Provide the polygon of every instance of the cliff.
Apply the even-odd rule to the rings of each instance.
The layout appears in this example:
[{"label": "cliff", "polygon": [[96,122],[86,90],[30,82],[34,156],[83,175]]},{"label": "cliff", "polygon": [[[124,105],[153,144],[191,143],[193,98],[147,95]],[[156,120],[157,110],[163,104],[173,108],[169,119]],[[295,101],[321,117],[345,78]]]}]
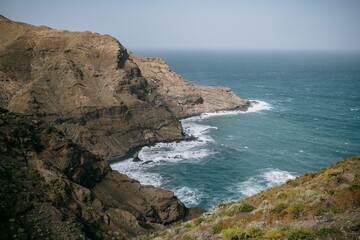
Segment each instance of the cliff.
[{"label": "cliff", "polygon": [[112,158],[123,155],[133,148],[161,141],[172,141],[184,138],[179,118],[196,115],[205,112],[235,109],[246,110],[250,103],[238,97],[228,89],[194,85],[178,76],[160,59],[142,58],[131,54],[113,37],[90,32],[70,32],[16,22],[0,16],[0,210],[0,238],[37,239],[122,239],[161,229],[170,224],[197,216],[202,213],[202,209],[188,209],[169,191],[144,185],[116,171],[112,171],[108,163],[103,158]]},{"label": "cliff", "polygon": [[161,141],[170,141],[183,138],[182,128],[178,119],[206,112],[235,109],[246,110],[250,103],[238,97],[228,89],[222,88],[199,86],[190,83],[171,71],[164,61],[159,59],[143,58],[131,54],[113,37],[90,32],[73,32],[34,26],[9,20],[1,16],[0,21],[0,106],[14,112],[37,115],[63,132],[70,139],[93,153],[106,158],[121,156],[133,148]]},{"label": "cliff", "polygon": [[0,239],[11,239],[15,234],[17,239],[83,239],[87,238],[96,239],[118,239],[127,238],[138,234],[161,229],[166,225],[200,214],[201,209],[187,209],[170,191],[142,185],[138,182],[116,171],[112,171],[107,161],[103,160],[76,144],[66,139],[64,134],[36,117],[14,114],[0,108],[0,229]]},{"label": "cliff", "polygon": [[155,239],[159,240],[170,239],[221,239],[225,240],[242,239],[328,239],[359,239],[360,233],[360,156],[348,158],[340,161],[328,168],[301,176],[289,181],[285,184],[268,189],[257,194],[234,202],[219,204],[215,210],[194,220],[175,226],[171,229],[137,239]]}]

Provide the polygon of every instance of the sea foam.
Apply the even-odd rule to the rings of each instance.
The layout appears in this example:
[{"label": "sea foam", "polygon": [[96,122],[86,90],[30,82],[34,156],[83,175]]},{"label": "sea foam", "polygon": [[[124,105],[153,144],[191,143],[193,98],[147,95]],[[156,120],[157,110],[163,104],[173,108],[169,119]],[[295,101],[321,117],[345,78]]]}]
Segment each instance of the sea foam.
[{"label": "sea foam", "polygon": [[[190,141],[186,141],[166,143],[158,143],[153,146],[147,146],[142,148],[138,155],[141,161],[135,163],[132,158],[112,164],[112,168],[137,180],[143,184],[161,187],[172,185],[168,183],[166,179],[162,177],[161,173],[158,173],[151,169],[157,166],[167,164],[175,164],[181,161],[200,161],[206,157],[216,152],[216,150],[211,150],[207,145],[215,140],[208,134],[212,131],[217,130],[217,127],[202,124],[202,119],[213,117],[257,112],[272,109],[271,105],[265,102],[251,99],[252,105],[246,112],[242,111],[224,111],[213,113],[205,113],[197,117],[193,117],[181,120],[184,133],[190,136],[194,136],[196,140]],[[181,201],[188,207],[197,206],[204,197],[203,193],[197,189],[184,186],[170,188]],[[247,194],[261,190],[259,187],[255,186],[255,190],[249,188],[248,190],[244,189]]]},{"label": "sea foam", "polygon": [[204,113],[199,116],[193,117],[184,120],[187,121],[191,121],[209,118],[212,117],[224,116],[241,114],[252,113],[268,110],[271,110],[272,108],[271,104],[268,103],[264,101],[256,100],[248,100],[251,102],[251,106],[249,107],[247,111],[235,110],[225,111],[221,111],[206,113]]},{"label": "sea foam", "polygon": [[199,202],[204,198],[205,194],[195,188],[191,188],[186,186],[182,187],[181,187],[173,189],[174,194],[187,206],[197,206],[201,203]]},{"label": "sea foam", "polygon": [[295,177],[295,176],[288,172],[277,169],[266,169],[260,174],[256,176],[251,177],[247,180],[236,184],[228,189],[230,190],[228,191],[239,192],[243,195],[248,196],[249,196],[253,195],[257,193],[270,187],[282,184],[286,182],[287,180],[296,178]]}]

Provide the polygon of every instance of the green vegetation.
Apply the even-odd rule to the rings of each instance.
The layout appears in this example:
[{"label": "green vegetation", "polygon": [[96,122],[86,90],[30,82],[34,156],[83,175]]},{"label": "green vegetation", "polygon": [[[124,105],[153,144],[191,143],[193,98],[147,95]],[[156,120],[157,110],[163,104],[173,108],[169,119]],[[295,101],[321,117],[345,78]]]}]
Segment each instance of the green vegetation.
[{"label": "green vegetation", "polygon": [[210,231],[211,234],[214,235],[220,233],[222,230],[222,226],[220,224],[216,224],[213,226],[212,227]]},{"label": "green vegetation", "polygon": [[196,240],[196,237],[193,237],[187,234],[181,239],[184,240]]},{"label": "green vegetation", "polygon": [[278,213],[282,212],[284,209],[288,208],[288,204],[282,203],[278,204],[275,208],[275,212]]},{"label": "green vegetation", "polygon": [[222,231],[222,239],[225,240],[232,240],[245,239],[245,233],[240,229],[227,229]]},{"label": "green vegetation", "polygon": [[282,231],[280,229],[274,228],[275,229],[271,229],[266,232],[264,236],[264,239],[271,240],[277,239],[281,239],[283,236]]},{"label": "green vegetation", "polygon": [[349,228],[351,229],[351,230],[355,232],[360,232],[360,222],[358,222]]},{"label": "green vegetation", "polygon": [[277,199],[286,199],[287,197],[287,193],[284,191],[282,190],[278,192],[276,196],[277,196]]},{"label": "green vegetation", "polygon": [[357,182],[355,183],[350,184],[349,189],[352,191],[356,191],[354,190],[360,189],[360,183]]},{"label": "green vegetation", "polygon": [[293,219],[299,218],[304,211],[304,205],[300,203],[294,203],[291,208],[291,212]]},{"label": "green vegetation", "polygon": [[192,228],[193,226],[192,222],[187,222],[186,224],[185,222],[184,228]]},{"label": "green vegetation", "polygon": [[286,231],[287,239],[290,240],[303,240],[301,239],[310,240],[315,239],[315,237],[313,233],[308,230],[304,228],[290,228]]},{"label": "green vegetation", "polygon": [[327,177],[329,178],[327,179],[330,179],[339,175],[343,173],[344,171],[344,166],[340,165],[342,166],[340,166],[336,169],[329,173]]},{"label": "green vegetation", "polygon": [[250,204],[246,203],[244,203],[240,205],[238,209],[239,212],[251,212],[256,208]]},{"label": "green vegetation", "polygon": [[333,237],[337,236],[341,234],[341,231],[337,228],[322,228],[317,230],[313,233],[317,236],[320,237],[325,237],[329,236]]},{"label": "green vegetation", "polygon": [[246,230],[245,234],[247,238],[258,238],[258,237],[262,236],[263,232],[261,228],[257,226],[251,226]]},{"label": "green vegetation", "polygon": [[[281,186],[272,188],[266,191],[233,203],[219,204],[217,209],[208,215],[203,216],[190,222],[191,228],[185,228],[183,223],[180,231],[173,231],[171,236],[165,236],[164,240],[194,239],[186,236],[201,236],[205,233],[212,234],[209,238],[217,239],[221,236],[223,240],[261,239],[272,240],[286,239],[291,240],[304,239],[308,240],[317,239],[355,239],[360,233],[360,222],[354,221],[356,215],[351,215],[360,208],[360,188],[358,184],[360,177],[357,173],[360,169],[360,164],[357,168],[354,161],[350,158],[347,162],[343,161],[319,172],[301,176]],[[330,218],[334,221],[334,225],[340,228],[315,227],[313,228],[299,227],[308,222],[310,227],[315,221],[323,224],[316,226],[327,226],[325,221]],[[340,180],[339,175],[342,170],[345,174]],[[343,226],[345,220],[352,223]],[[258,211],[254,211],[257,207]]]},{"label": "green vegetation", "polygon": [[197,226],[201,224],[201,223],[205,221],[205,218],[203,217],[201,217],[194,220],[195,227],[196,226]]},{"label": "green vegetation", "polygon": [[320,207],[316,209],[314,215],[316,216],[320,216],[326,213],[326,209],[322,207]]}]

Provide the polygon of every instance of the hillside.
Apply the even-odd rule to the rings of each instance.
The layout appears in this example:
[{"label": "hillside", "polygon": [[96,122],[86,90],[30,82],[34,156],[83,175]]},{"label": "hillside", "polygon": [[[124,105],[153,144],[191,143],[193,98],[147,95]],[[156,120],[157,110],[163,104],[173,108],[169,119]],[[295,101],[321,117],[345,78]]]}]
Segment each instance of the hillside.
[{"label": "hillside", "polygon": [[207,112],[235,109],[246,110],[251,103],[238,97],[228,89],[194,85],[171,71],[164,61],[159,59],[143,58],[128,53],[127,49],[114,38],[108,35],[102,35],[92,32],[72,32],[64,30],[57,30],[46,27],[39,27],[13,21],[0,16],[0,106],[14,112],[35,114],[65,133],[68,138],[95,154],[108,159],[123,155],[133,148],[161,141],[171,141],[184,138],[181,125],[178,119]]},{"label": "hillside", "polygon": [[15,239],[83,239],[87,238],[96,239],[119,239],[126,238],[147,232],[162,229],[169,224],[199,215],[202,209],[188,209],[170,191],[144,185],[116,171],[112,171],[107,161],[103,160],[80,146],[66,139],[64,134],[36,117],[16,114],[0,109],[0,239],[10,239],[16,234]]},{"label": "hillside", "polygon": [[221,239],[225,240],[248,239],[359,239],[360,233],[360,157],[350,157],[320,171],[306,174],[279,186],[274,187],[247,198],[234,202],[219,204],[216,209],[194,220],[174,226],[170,229],[147,236],[141,237],[137,239],[187,239]]}]

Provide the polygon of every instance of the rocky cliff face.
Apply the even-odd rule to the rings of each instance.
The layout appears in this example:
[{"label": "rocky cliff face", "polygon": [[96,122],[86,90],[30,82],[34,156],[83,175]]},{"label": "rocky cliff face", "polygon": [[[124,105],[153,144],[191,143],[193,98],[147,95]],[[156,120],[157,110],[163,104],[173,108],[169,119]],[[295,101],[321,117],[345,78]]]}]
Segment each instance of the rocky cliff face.
[{"label": "rocky cliff face", "polygon": [[148,94],[148,100],[156,106],[164,106],[172,112],[177,118],[184,118],[197,115],[206,112],[213,112],[227,110],[241,110],[246,111],[250,104],[249,101],[241,99],[233,93],[230,89],[223,87],[213,87],[196,85],[186,80],[171,70],[163,60],[158,58],[145,58],[130,54],[131,58],[136,62],[145,78],[151,85],[151,89]]},{"label": "rocky cliff face", "polygon": [[13,114],[0,109],[0,223],[0,239],[11,239],[15,234],[17,239],[83,239],[87,238],[96,239],[121,239],[147,232],[161,229],[166,225],[183,219],[194,214],[199,214],[198,210],[188,209],[169,191],[142,185],[138,182],[124,175],[112,170],[107,162],[67,139],[64,134],[36,117]]},{"label": "rocky cliff face", "polygon": [[178,119],[206,112],[234,109],[245,110],[250,103],[236,96],[229,89],[199,86],[194,85],[172,72],[166,64],[160,59],[143,58],[128,54],[127,50],[113,37],[90,32],[72,32],[52,29],[45,27],[38,27],[16,22],[0,17],[0,106],[15,112],[36,114],[65,133],[68,138],[95,154],[108,158],[124,154],[131,148],[160,141],[169,141],[183,138],[182,129]]}]

